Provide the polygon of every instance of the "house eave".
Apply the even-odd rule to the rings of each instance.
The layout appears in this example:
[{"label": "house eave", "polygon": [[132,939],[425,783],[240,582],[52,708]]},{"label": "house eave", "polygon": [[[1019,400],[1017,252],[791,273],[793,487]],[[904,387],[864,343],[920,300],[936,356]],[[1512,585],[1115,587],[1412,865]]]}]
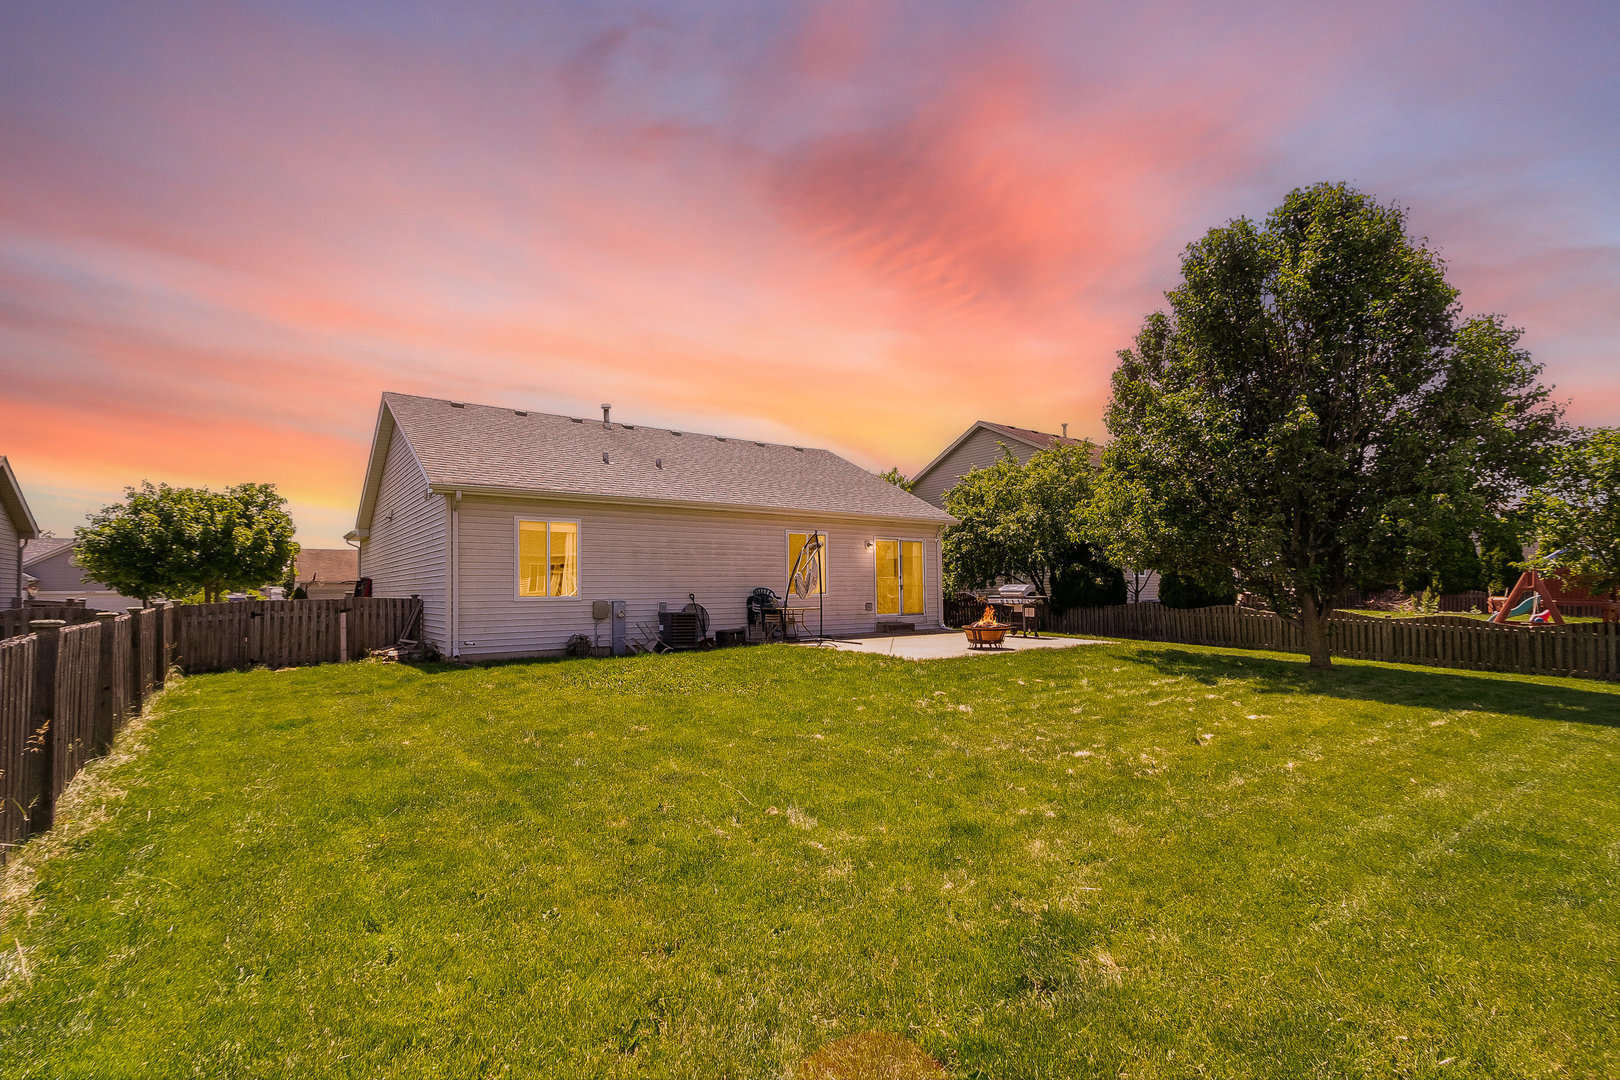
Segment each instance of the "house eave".
[{"label": "house eave", "polygon": [[430,483],[429,490],[438,494],[488,497],[602,505],[625,505],[645,508],[699,510],[758,516],[800,515],[805,517],[867,522],[904,523],[915,526],[940,527],[955,524],[957,519],[946,514],[932,515],[877,514],[846,511],[831,511],[789,506],[772,507],[733,503],[582,494],[506,486],[447,483]]},{"label": "house eave", "polygon": [[12,469],[4,456],[0,456],[0,508],[11,518],[19,539],[35,539],[39,537],[40,530]]}]

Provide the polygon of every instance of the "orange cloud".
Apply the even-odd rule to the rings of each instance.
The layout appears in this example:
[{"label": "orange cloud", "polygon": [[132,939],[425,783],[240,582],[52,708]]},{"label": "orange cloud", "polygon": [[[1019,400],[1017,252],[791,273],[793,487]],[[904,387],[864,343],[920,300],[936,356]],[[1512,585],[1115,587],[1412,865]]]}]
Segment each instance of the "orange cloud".
[{"label": "orange cloud", "polygon": [[[1505,312],[1589,422],[1616,422],[1620,229],[1598,183],[1559,214],[1526,223],[1519,191],[1549,160],[1570,175],[1606,178],[1580,139],[1526,126],[1516,157],[1480,157],[1502,134],[1498,106],[1452,81],[1480,45],[1415,20],[1402,41],[1311,11],[1249,22],[1177,5],[1124,9],[1022,3],[973,11],[847,0],[722,19],[706,12],[617,13],[609,6],[498,19],[472,5],[447,29],[338,7],[313,16],[225,9],[166,25],[117,11],[89,30],[43,10],[17,22],[0,48],[0,449],[48,495],[57,528],[140,478],[213,484],[272,479],[294,498],[310,543],[334,544],[355,504],[378,393],[386,388],[587,414],[606,399],[627,419],[831,446],[872,467],[917,468],[976,417],[1098,436],[1114,357],[1174,279],[1181,246],[1232,215],[1264,213],[1292,185],[1339,176],[1414,206],[1414,218],[1446,247],[1468,308]],[[1449,148],[1426,124],[1478,129],[1477,141]],[[1427,78],[1445,83],[1444,116],[1423,113]],[[1516,100],[1572,92],[1527,80]]]}]

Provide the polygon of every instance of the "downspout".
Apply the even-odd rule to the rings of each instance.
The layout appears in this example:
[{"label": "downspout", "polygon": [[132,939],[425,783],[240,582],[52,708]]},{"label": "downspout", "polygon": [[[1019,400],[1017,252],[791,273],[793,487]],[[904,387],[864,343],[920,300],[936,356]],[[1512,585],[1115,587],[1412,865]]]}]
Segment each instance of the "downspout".
[{"label": "downspout", "polygon": [[942,628],[946,627],[943,568],[943,534],[946,526],[937,526],[935,540],[935,566],[936,600],[938,606],[935,623],[937,627]]},{"label": "downspout", "polygon": [[355,549],[357,553],[357,578],[364,578],[363,555],[363,551],[362,542],[357,538],[351,541],[349,535],[345,535],[343,539],[345,543]]},{"label": "downspout", "polygon": [[450,584],[451,601],[449,605],[448,620],[450,627],[450,654],[453,659],[460,657],[459,582],[459,513],[462,496],[461,489],[456,489],[451,504],[451,561]]}]

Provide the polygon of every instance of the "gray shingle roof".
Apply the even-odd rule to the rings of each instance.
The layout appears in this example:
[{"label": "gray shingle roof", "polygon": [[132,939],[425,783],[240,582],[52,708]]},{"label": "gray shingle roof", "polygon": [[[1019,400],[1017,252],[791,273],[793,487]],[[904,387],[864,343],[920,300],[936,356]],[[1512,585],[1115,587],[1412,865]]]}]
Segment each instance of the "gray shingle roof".
[{"label": "gray shingle roof", "polygon": [[1070,438],[1065,436],[980,420],[976,424],[1039,446],[1043,448],[1048,448],[1054,445],[1063,445],[1078,446],[1086,441],[1082,439]]},{"label": "gray shingle roof", "polygon": [[351,582],[359,577],[359,554],[354,548],[346,547],[338,549],[301,548],[295,562],[295,580],[302,585],[314,580],[326,582],[340,581]]},{"label": "gray shingle roof", "polygon": [[75,545],[75,540],[71,537],[42,537],[28,540],[24,545],[23,563],[24,567],[56,555],[62,551]]},{"label": "gray shingle roof", "polygon": [[383,404],[409,442],[432,485],[642,501],[679,502],[951,523],[950,515],[829,451],[620,423],[604,426],[599,419],[584,419],[385,392]]}]

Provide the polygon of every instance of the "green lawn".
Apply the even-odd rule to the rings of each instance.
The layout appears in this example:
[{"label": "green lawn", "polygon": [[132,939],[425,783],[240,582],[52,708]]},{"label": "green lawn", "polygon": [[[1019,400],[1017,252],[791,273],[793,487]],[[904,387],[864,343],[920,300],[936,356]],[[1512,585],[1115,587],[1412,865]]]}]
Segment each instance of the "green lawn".
[{"label": "green lawn", "polygon": [[0,1076],[784,1077],[829,1040],[868,1030],[904,1035],[961,1077],[1564,1077],[1620,1075],[1620,686],[1351,664],[1313,676],[1296,657],[1135,643],[921,664],[781,646],[672,657],[443,669],[365,664],[191,678],[169,692],[124,758],[90,768],[60,833],[13,863],[0,928]]}]

